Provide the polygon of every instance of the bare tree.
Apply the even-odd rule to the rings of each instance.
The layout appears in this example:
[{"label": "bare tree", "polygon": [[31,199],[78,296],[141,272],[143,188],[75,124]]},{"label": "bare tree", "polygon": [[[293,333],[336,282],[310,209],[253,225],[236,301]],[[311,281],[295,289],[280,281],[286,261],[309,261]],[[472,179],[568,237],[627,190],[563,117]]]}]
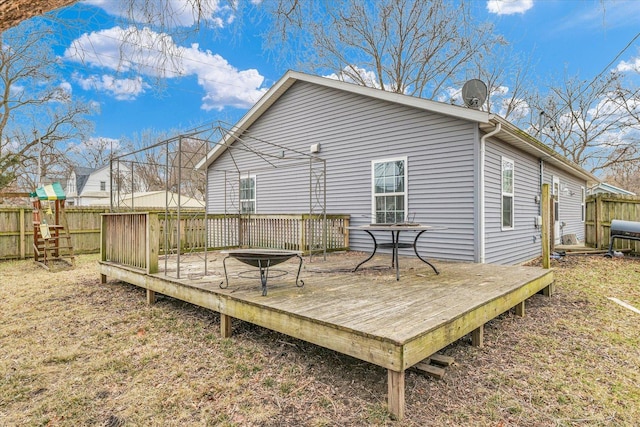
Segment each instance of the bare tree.
[{"label": "bare tree", "polygon": [[477,76],[473,76],[486,83],[489,95],[487,100],[486,111],[500,116],[517,124],[521,123],[530,117],[531,109],[528,101],[536,91],[532,82],[533,77],[530,73],[531,68],[531,59],[513,51],[513,47],[504,39],[494,49],[490,56],[478,55],[473,58],[477,69]]},{"label": "bare tree", "polygon": [[151,191],[164,190],[166,186],[166,169],[164,165],[166,162],[166,150],[157,144],[168,137],[168,133],[155,131],[151,129],[145,129],[138,133],[135,133],[129,141],[125,140],[124,144],[129,147],[149,147],[145,149],[131,150],[133,154],[122,156],[120,160],[133,169],[136,177],[134,185],[133,191]]},{"label": "bare tree", "polygon": [[169,136],[169,134],[180,135],[181,131],[163,132],[157,132],[149,129],[135,135],[129,146],[144,147],[118,158],[118,162],[125,165],[135,175],[134,186],[134,191],[149,191],[168,190],[174,192],[180,190],[181,194],[202,199],[205,192],[205,177],[202,171],[197,171],[195,167],[207,153],[210,141],[191,136]]},{"label": "bare tree", "polygon": [[[466,72],[475,67],[473,60],[476,56],[488,56],[494,46],[503,40],[494,35],[491,25],[474,23],[466,2],[451,2],[444,0],[382,0],[374,2],[351,0],[301,2],[292,0],[265,3],[275,17],[275,25],[270,35],[273,48],[302,56],[302,68],[314,70],[325,70],[338,78],[366,86],[433,99],[441,95],[445,88],[456,84]],[[289,49],[282,49],[280,42],[286,42]]]},{"label": "bare tree", "polygon": [[68,154],[69,160],[78,165],[91,168],[97,168],[108,164],[111,158],[120,154],[124,151],[132,150],[132,148],[122,144],[120,140],[106,137],[91,137],[79,143],[70,144],[68,148]]},{"label": "bare tree", "polygon": [[629,112],[623,106],[631,104],[620,101],[618,88],[621,83],[621,74],[609,73],[591,82],[582,81],[576,77],[567,77],[559,84],[548,88],[548,95],[531,101],[537,110],[544,113],[539,121],[530,123],[532,128],[546,144],[569,159],[594,173],[605,173],[612,167],[636,162],[640,160],[640,140],[636,137],[640,127],[640,122],[630,120]]},{"label": "bare tree", "polygon": [[631,163],[619,164],[611,166],[603,178],[603,181],[620,187],[626,190],[631,191],[637,194],[640,194],[640,162],[629,162]]},{"label": "bare tree", "polygon": [[67,83],[60,79],[55,70],[57,59],[50,47],[51,30],[44,26],[31,23],[25,23],[20,26],[4,32],[1,36],[0,59],[0,134],[0,180],[6,186],[13,182],[23,188],[34,187],[38,176],[43,177],[53,173],[57,174],[64,169],[63,154],[65,144],[72,139],[80,138],[91,130],[91,124],[86,117],[94,111],[91,106],[71,97]]},{"label": "bare tree", "polygon": [[4,1],[0,2],[0,32],[4,31],[10,28],[18,25],[23,21],[35,16],[42,15],[43,13],[75,3],[78,0],[13,0],[11,1]]},{"label": "bare tree", "polygon": [[633,84],[621,77],[616,80],[616,88],[608,93],[608,97],[613,108],[621,112],[619,121],[623,129],[619,137],[625,143],[617,149],[617,157],[622,160],[609,165],[604,179],[623,188],[640,194],[640,89],[636,88],[632,89],[628,88]]},{"label": "bare tree", "polygon": [[170,161],[171,167],[170,186],[177,188],[178,184],[180,185],[180,192],[188,196],[200,199],[204,199],[205,190],[205,177],[203,172],[195,168],[198,163],[204,158],[208,150],[210,142],[191,137],[185,137],[180,139],[175,146],[176,150],[171,155]]}]

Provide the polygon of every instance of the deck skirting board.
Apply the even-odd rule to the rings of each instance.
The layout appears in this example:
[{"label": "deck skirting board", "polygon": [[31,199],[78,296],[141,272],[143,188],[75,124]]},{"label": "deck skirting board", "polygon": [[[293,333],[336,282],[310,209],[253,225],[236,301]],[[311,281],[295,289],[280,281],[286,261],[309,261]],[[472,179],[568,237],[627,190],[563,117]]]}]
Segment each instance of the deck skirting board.
[{"label": "deck skirting board", "polygon": [[[156,275],[149,275],[132,269],[101,263],[100,274],[142,287],[151,292],[165,295],[206,308],[227,316],[261,326],[395,371],[405,370],[457,340],[481,327],[487,322],[516,306],[553,283],[553,274],[551,270],[495,298],[470,307],[464,307],[458,316],[450,319],[444,318],[438,326],[406,340],[393,340],[388,337],[376,336],[360,331],[252,302],[236,298],[215,290],[186,284],[177,280]],[[230,327],[226,326],[227,330],[230,334]],[[458,305],[462,305],[466,302],[462,301]]]},{"label": "deck skirting board", "polygon": [[401,281],[386,277],[384,273],[331,273],[331,263],[326,264],[326,272],[311,276],[304,288],[297,288],[286,281],[274,286],[268,296],[261,296],[255,286],[242,288],[241,280],[235,289],[220,289],[215,279],[176,279],[160,273],[148,274],[143,270],[103,261],[99,263],[102,284],[109,277],[146,289],[148,302],[153,303],[158,293],[220,313],[220,333],[223,338],[231,336],[233,319],[239,319],[388,369],[388,402],[390,412],[399,419],[403,417],[405,408],[404,383],[406,370],[471,332],[474,345],[482,344],[483,325],[513,307],[518,315],[524,315],[524,301],[536,293],[551,294],[554,277],[553,270],[518,266],[510,267],[463,263],[442,263],[441,274],[436,276],[429,272],[423,273],[420,265],[406,270]]},{"label": "deck skirting board", "polygon": [[209,309],[224,315],[263,327],[372,363],[385,368],[398,371],[404,369],[402,361],[403,346],[378,337],[357,333],[353,331],[298,316],[278,310],[272,310],[244,301],[239,301],[224,295],[202,288],[186,286],[179,283],[101,263],[101,274],[165,295]]},{"label": "deck skirting board", "polygon": [[404,369],[407,369],[432,354],[481,327],[486,323],[508,310],[516,306],[549,285],[553,282],[553,275],[550,270],[549,273],[531,281],[519,288],[500,297],[486,303],[470,309],[461,316],[443,324],[440,328],[426,332],[423,336],[418,337],[405,345],[404,360]]}]

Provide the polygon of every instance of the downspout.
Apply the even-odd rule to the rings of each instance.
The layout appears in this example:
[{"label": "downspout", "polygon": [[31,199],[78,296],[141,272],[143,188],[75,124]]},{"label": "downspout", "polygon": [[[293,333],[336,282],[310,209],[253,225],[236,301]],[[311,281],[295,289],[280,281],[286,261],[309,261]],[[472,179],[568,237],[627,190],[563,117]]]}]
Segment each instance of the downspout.
[{"label": "downspout", "polygon": [[[539,190],[540,199],[541,201],[542,193],[542,189],[544,182],[544,162],[541,158],[539,161]],[[539,203],[539,215],[542,215],[542,205],[543,204]]]},{"label": "downspout", "polygon": [[480,253],[479,259],[480,263],[485,264],[485,186],[485,163],[486,141],[489,137],[493,136],[501,131],[502,126],[499,121],[494,129],[494,130],[484,135],[480,140],[480,174],[479,181],[480,179],[479,192],[479,211],[480,216],[479,221],[479,249]]}]

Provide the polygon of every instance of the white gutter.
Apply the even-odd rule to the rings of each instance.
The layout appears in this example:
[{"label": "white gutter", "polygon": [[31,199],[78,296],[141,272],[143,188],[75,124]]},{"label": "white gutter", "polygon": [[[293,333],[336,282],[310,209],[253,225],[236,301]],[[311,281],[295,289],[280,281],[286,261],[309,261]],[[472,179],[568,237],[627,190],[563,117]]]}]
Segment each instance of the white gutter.
[{"label": "white gutter", "polygon": [[502,128],[502,125],[499,121],[494,129],[480,138],[480,161],[479,194],[479,212],[480,216],[479,221],[479,231],[478,235],[479,239],[479,260],[483,265],[485,262],[485,189],[485,162],[486,140],[490,137],[500,132]]}]

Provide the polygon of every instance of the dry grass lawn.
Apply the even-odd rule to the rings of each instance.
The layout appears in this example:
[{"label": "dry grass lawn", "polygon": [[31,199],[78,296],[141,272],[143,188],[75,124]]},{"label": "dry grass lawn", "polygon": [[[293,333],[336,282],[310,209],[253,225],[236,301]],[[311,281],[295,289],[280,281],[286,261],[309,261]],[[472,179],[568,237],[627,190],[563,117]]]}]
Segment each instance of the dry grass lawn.
[{"label": "dry grass lawn", "polygon": [[218,314],[162,296],[156,305],[146,306],[144,290],[119,282],[99,283],[97,256],[80,256],[76,270],[48,273],[30,261],[0,262],[0,426],[205,426],[349,426],[372,425],[409,426],[476,425],[497,426],[635,426],[640,418],[640,315],[607,299],[612,296],[640,308],[640,260],[575,256],[556,264],[556,294],[550,299],[537,294],[527,302],[527,315],[523,319],[508,311],[485,326],[485,348],[473,348],[465,338],[443,350],[457,361],[440,381],[408,372],[406,380],[406,419],[394,422],[385,410],[386,370],[243,322],[235,322],[232,339],[220,338]]}]

